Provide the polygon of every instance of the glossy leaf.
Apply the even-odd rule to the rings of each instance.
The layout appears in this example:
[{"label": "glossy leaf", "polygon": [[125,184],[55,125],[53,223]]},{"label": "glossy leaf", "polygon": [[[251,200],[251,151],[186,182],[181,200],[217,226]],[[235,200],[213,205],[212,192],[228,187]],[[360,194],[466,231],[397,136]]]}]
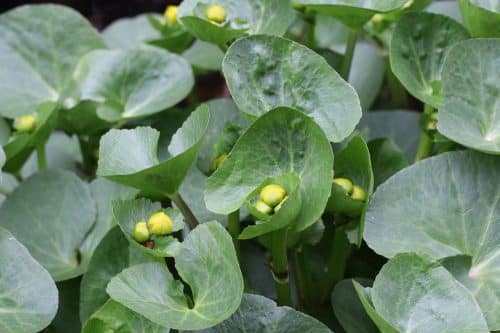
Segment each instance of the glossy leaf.
[{"label": "glossy leaf", "polygon": [[466,151],[447,153],[425,160],[401,171],[392,177],[378,188],[373,197],[366,215],[365,241],[378,253],[390,258],[400,252],[418,252],[435,260],[458,255],[467,255],[473,259],[467,275],[481,288],[470,289],[477,299],[492,330],[499,329],[500,323],[497,314],[500,309],[500,280],[496,271],[500,258],[500,215],[500,176],[498,172],[499,158]]},{"label": "glossy leaf", "polygon": [[422,12],[412,12],[402,16],[393,33],[390,49],[390,60],[392,70],[397,77],[410,93],[425,103],[429,104],[436,108],[440,106],[442,101],[441,80],[444,60],[452,46],[461,41],[469,38],[469,34],[464,27],[452,19],[441,15]]},{"label": "glossy leaf", "polygon": [[[205,192],[205,202],[211,211],[221,214],[228,214],[238,209],[245,204],[260,186],[270,179],[286,175],[294,174],[299,180],[297,194],[301,199],[300,214],[295,218],[294,229],[303,230],[315,222],[320,217],[325,206],[330,192],[332,175],[333,156],[330,144],[321,129],[308,117],[302,113],[288,108],[277,108],[265,114],[252,124],[237,142],[227,159],[207,181]],[[292,205],[285,204],[284,208]]]},{"label": "glossy leaf", "polygon": [[181,249],[175,257],[175,264],[180,277],[191,288],[193,305],[189,308],[187,299],[183,291],[184,287],[182,282],[175,279],[164,265],[157,263],[142,264],[126,269],[112,279],[107,288],[108,294],[116,301],[156,323],[163,326],[183,330],[191,330],[202,329],[213,326],[226,319],[238,309],[243,292],[243,280],[234,248],[230,236],[220,224],[214,221],[202,224],[190,232],[182,244]]},{"label": "glossy leaf", "polygon": [[458,0],[464,24],[471,33],[473,37],[500,37],[500,0]]},{"label": "glossy leaf", "polygon": [[2,64],[0,72],[0,81],[2,85],[0,92],[1,115],[11,118],[31,113],[41,104],[48,101],[56,102],[65,100],[72,85],[71,80],[74,69],[82,56],[94,49],[104,48],[104,44],[97,32],[82,16],[72,9],[57,5],[45,4],[47,5],[28,5],[19,7],[0,15],[0,63]]},{"label": "glossy leaf", "polygon": [[329,328],[314,318],[288,307],[278,307],[275,302],[262,296],[257,295],[245,294],[238,310],[228,319],[215,327],[196,332],[199,333],[241,333],[248,332],[271,333],[331,333]]},{"label": "glossy leaf", "polygon": [[452,48],[446,60],[443,71],[443,103],[438,114],[438,129],[440,133],[454,141],[473,149],[495,154],[500,154],[500,56],[500,39],[474,39],[459,43]]},{"label": "glossy leaf", "polygon": [[324,131],[330,141],[337,142],[341,141],[351,133],[361,117],[361,110],[360,103],[355,90],[340,77],[328,64],[324,58],[302,45],[286,39],[270,36],[251,36],[237,41],[229,48],[223,61],[223,71],[229,88],[235,102],[242,111],[256,117],[276,107],[285,106],[293,108],[303,112],[314,118]]},{"label": "glossy leaf", "polygon": [[13,235],[0,226],[0,288],[1,292],[0,297],[0,331],[4,333],[15,333],[20,332],[35,333],[48,326],[56,314],[58,305],[58,291],[49,273],[33,258],[25,247],[15,239]]},{"label": "glossy leaf", "polygon": [[207,105],[202,105],[190,115],[183,125],[174,135],[168,147],[170,158],[159,162],[157,155],[159,132],[149,127],[138,127],[132,130],[111,130],[101,138],[97,174],[116,182],[137,188],[148,193],[171,196],[175,194],[192,165],[201,146],[203,137],[207,128],[209,120],[209,113]]},{"label": "glossy leaf", "polygon": [[389,261],[382,269],[376,278],[371,293],[371,300],[374,308],[380,317],[400,332],[418,331],[427,332],[468,332],[489,332],[484,318],[479,307],[474,298],[468,290],[453,278],[449,272],[441,266],[414,254],[400,254]]}]

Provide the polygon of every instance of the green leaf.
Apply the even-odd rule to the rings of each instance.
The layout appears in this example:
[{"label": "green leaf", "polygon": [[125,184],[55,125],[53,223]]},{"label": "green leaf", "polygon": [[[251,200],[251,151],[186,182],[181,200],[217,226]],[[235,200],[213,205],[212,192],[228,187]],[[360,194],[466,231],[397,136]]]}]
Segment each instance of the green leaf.
[{"label": "green leaf", "polygon": [[106,293],[106,287],[110,280],[124,269],[136,264],[155,261],[156,259],[148,255],[145,255],[137,249],[129,245],[129,243],[117,225],[107,233],[95,249],[88,265],[88,269],[81,282],[80,295],[80,320],[84,324],[101,306],[105,304],[109,297]]},{"label": "green leaf", "polygon": [[462,18],[458,4],[455,0],[443,0],[445,1],[432,2],[426,9],[426,11],[433,13],[444,15],[452,18],[456,21],[462,23]]},{"label": "green leaf", "polygon": [[472,264],[468,269],[469,277],[482,287],[470,289],[475,295],[492,330],[498,330],[500,326],[500,318],[496,315],[500,309],[500,281],[496,269],[500,263],[500,215],[500,173],[498,173],[499,157],[490,156],[468,151],[446,153],[420,162],[399,172],[379,187],[373,197],[366,215],[366,226],[365,239],[370,247],[383,256],[390,257],[402,252],[416,252],[437,259],[466,254],[472,258]]},{"label": "green leaf", "polygon": [[384,182],[394,174],[400,170],[408,166],[408,162],[398,146],[390,139],[385,139],[382,138],[373,140],[368,143],[368,148],[370,152],[370,156],[374,177],[374,186],[377,187]]},{"label": "green leaf", "polygon": [[[227,159],[207,181],[205,192],[205,201],[209,210],[217,213],[226,215],[238,209],[246,203],[252,194],[270,179],[285,175],[295,174],[299,180],[297,192],[301,199],[300,214],[295,218],[294,229],[303,230],[315,222],[321,215],[325,206],[330,193],[332,176],[333,156],[330,144],[319,126],[310,118],[301,112],[284,107],[275,109],[263,115],[255,121],[237,142]],[[284,208],[292,205],[285,204]]]},{"label": "green leaf", "polygon": [[347,279],[340,281],[335,287],[331,299],[332,304],[335,315],[338,320],[347,333],[377,333],[379,332],[376,327],[367,314],[359,298],[356,293],[353,283],[357,281],[365,286],[372,285],[372,281],[367,279],[357,279],[355,280]]},{"label": "green leaf", "polygon": [[59,170],[50,170],[33,175],[25,181],[8,197],[0,208],[0,224],[7,229],[20,241],[25,245],[36,260],[45,267],[56,281],[61,281],[80,275],[85,269],[78,260],[81,245],[95,221],[95,205],[91,197],[87,185],[70,172]]},{"label": "green leaf", "polygon": [[400,332],[416,331],[421,332],[468,332],[489,332],[484,318],[479,307],[471,293],[462,285],[445,269],[437,264],[413,254],[400,254],[389,261],[381,270],[375,280],[371,293],[371,298],[374,308],[378,314]]},{"label": "green leaf", "polygon": [[109,300],[86,322],[81,333],[167,333],[171,330],[153,323],[142,316],[130,310],[116,302]]},{"label": "green leaf", "polygon": [[440,106],[442,101],[441,80],[444,60],[453,45],[469,38],[469,34],[464,27],[452,19],[441,15],[423,12],[411,12],[402,16],[395,29],[392,37],[390,49],[390,59],[392,71],[411,94],[422,101],[436,108]]},{"label": "green leaf", "polygon": [[193,305],[191,308],[183,291],[184,287],[182,282],[174,278],[165,265],[157,263],[142,264],[126,269],[112,279],[107,288],[108,294],[116,301],[156,323],[163,326],[181,330],[191,330],[202,329],[213,326],[226,319],[238,309],[243,293],[243,280],[231,237],[219,223],[214,221],[200,225],[188,234],[175,258],[175,265],[180,277],[191,288]]},{"label": "green leaf", "polygon": [[[181,23],[197,38],[220,46],[224,48],[233,40],[244,35],[267,34],[280,36],[285,33],[292,15],[292,10],[289,0],[216,0],[218,1],[185,0],[180,5],[178,11],[178,17]],[[209,4],[217,4],[222,6],[226,9],[227,16],[226,20],[221,24],[215,24],[209,21],[205,16],[205,10]]]},{"label": "green leaf", "polygon": [[500,69],[499,61],[500,47],[500,39],[474,39],[459,43],[451,49],[445,63],[443,71],[443,103],[438,114],[438,129],[440,133],[454,141],[473,149],[495,154],[500,154]]},{"label": "green leaf", "polygon": [[65,100],[71,87],[72,74],[80,58],[91,50],[104,48],[104,44],[97,32],[82,16],[72,9],[62,6],[61,5],[28,5],[19,7],[0,15],[0,81],[2,85],[0,92],[1,115],[11,118],[31,113],[41,104],[48,101],[56,102]]},{"label": "green leaf", "polygon": [[311,116],[323,129],[330,141],[337,142],[341,141],[351,133],[361,117],[361,106],[355,90],[340,77],[328,64],[325,59],[305,46],[286,39],[270,36],[251,36],[237,41],[229,48],[223,61],[223,71],[229,88],[235,102],[242,111],[256,117],[276,107],[285,106],[297,109]]},{"label": "green leaf", "polygon": [[137,48],[144,45],[149,40],[160,38],[160,33],[150,24],[149,17],[150,14],[142,14],[129,18],[123,18],[115,21],[104,29],[102,32],[102,36],[108,47],[112,49],[130,49]]},{"label": "green leaf", "polygon": [[331,333],[329,328],[314,318],[288,307],[278,307],[275,302],[262,296],[257,295],[245,294],[239,309],[228,319],[215,327],[196,332],[199,333],[242,333],[247,332],[270,333]]},{"label": "green leaf", "polygon": [[142,117],[162,111],[176,104],[186,97],[193,87],[194,81],[192,71],[186,60],[179,56],[153,47],[145,47],[140,49],[124,50],[102,50],[94,51],[83,58],[75,74],[75,78],[80,82],[81,99],[94,101],[100,103],[97,113],[100,118],[109,121]]},{"label": "green leaf", "polygon": [[359,29],[377,13],[388,13],[398,9],[405,5],[406,0],[379,0],[375,1],[365,0],[359,0],[355,1],[351,0],[296,0],[295,3],[303,5],[320,13],[334,17],[346,25],[353,29]]},{"label": "green leaf", "polygon": [[202,70],[210,70],[217,71],[221,69],[224,53],[217,47],[209,43],[198,40],[195,41],[189,48],[184,51],[182,55],[194,68]]},{"label": "green leaf", "polygon": [[157,157],[157,145],[159,137],[159,132],[149,127],[139,127],[132,130],[119,130],[113,129],[101,138],[97,174],[116,182],[137,188],[148,193],[171,196],[175,194],[192,165],[201,146],[203,137],[207,128],[210,114],[206,105],[202,105],[190,115],[183,125],[174,135],[168,147],[168,151],[171,155],[169,159],[160,162]]},{"label": "green leaf", "polygon": [[5,154],[1,146],[0,147],[0,172],[2,168],[5,163]]},{"label": "green leaf", "polygon": [[52,320],[57,312],[58,302],[58,291],[48,272],[33,258],[25,247],[20,243],[6,230],[0,227],[0,288],[2,292],[0,296],[0,330],[4,333],[16,333],[20,332],[35,333],[46,327]]},{"label": "green leaf", "polygon": [[0,117],[0,146],[1,146],[5,145],[8,141],[11,134],[11,130],[9,125],[4,119]]},{"label": "green leaf", "polygon": [[473,37],[500,37],[500,0],[458,0],[464,24],[468,29]]},{"label": "green leaf", "polygon": [[86,135],[101,134],[111,126],[108,122],[98,117],[97,111],[100,104],[92,101],[81,101],[75,105],[68,103],[60,110],[59,110],[57,122],[57,128],[69,133],[81,135]]},{"label": "green leaf", "polygon": [[173,233],[184,228],[183,216],[178,210],[171,208],[162,209],[160,203],[154,203],[146,199],[139,199],[133,200],[113,201],[113,214],[115,221],[120,227],[125,236],[130,243],[144,253],[159,257],[173,257],[180,249],[180,245],[176,238],[172,236],[156,236],[151,239],[154,241],[154,248],[150,249],[138,242],[133,237],[133,233],[135,224],[142,221],[147,222],[150,216],[157,212],[162,211],[170,217],[173,223]]},{"label": "green leaf", "polygon": [[79,310],[80,277],[71,279],[59,282],[57,284],[59,295],[59,302],[58,311],[50,326],[45,330],[48,332],[62,333],[67,332],[81,332],[81,325],[78,314]]}]

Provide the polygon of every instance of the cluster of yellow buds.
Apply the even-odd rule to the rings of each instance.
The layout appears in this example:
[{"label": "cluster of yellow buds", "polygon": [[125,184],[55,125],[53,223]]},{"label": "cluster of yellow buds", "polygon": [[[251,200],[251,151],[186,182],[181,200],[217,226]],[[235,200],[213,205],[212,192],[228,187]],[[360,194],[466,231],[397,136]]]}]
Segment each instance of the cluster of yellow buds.
[{"label": "cluster of yellow buds", "polygon": [[288,198],[286,191],[282,186],[275,184],[271,184],[265,186],[260,193],[259,200],[255,203],[255,207],[258,212],[265,214],[270,214],[278,212],[282,207],[284,203]]},{"label": "cluster of yellow buds", "polygon": [[210,167],[211,171],[213,171],[217,170],[220,166],[227,158],[227,154],[221,154],[221,155],[217,157],[217,158],[213,160]]},{"label": "cluster of yellow buds", "polygon": [[162,236],[170,234],[173,232],[173,223],[171,219],[168,215],[161,211],[155,213],[150,216],[147,223],[144,221],[137,222],[134,227],[133,233],[133,237],[136,241],[140,243],[144,243],[150,240],[151,234]]},{"label": "cluster of yellow buds", "polygon": [[14,122],[14,128],[19,132],[29,133],[35,130],[37,126],[37,119],[35,115],[27,114],[28,115],[23,115],[17,118]]},{"label": "cluster of yellow buds", "polygon": [[172,25],[176,23],[177,21],[177,6],[173,5],[169,5],[164,12],[164,16],[168,24]]},{"label": "cluster of yellow buds", "polygon": [[347,195],[349,195],[352,199],[360,201],[365,201],[366,199],[366,193],[362,187],[353,184],[352,181],[346,178],[335,178],[334,177],[333,182],[342,188],[343,188]]}]

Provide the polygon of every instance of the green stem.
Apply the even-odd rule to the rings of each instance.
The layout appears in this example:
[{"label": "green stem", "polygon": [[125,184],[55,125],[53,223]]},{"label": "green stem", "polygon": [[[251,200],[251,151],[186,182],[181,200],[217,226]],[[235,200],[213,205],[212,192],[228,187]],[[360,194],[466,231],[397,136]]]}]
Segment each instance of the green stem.
[{"label": "green stem", "polygon": [[349,33],[348,39],[347,41],[345,54],[343,60],[341,67],[340,72],[341,77],[346,81],[348,81],[352,62],[353,57],[357,41],[358,35],[358,31],[353,29],[351,29]]},{"label": "green stem", "polygon": [[313,300],[313,294],[315,290],[312,280],[312,275],[310,270],[309,259],[307,253],[307,246],[300,246],[295,252],[294,262],[296,282],[299,296],[299,300],[302,310],[307,313],[312,306]]},{"label": "green stem", "polygon": [[291,293],[289,281],[287,250],[287,239],[288,229],[281,229],[273,232],[272,237],[271,253],[272,259],[272,271],[275,282],[277,297],[277,303],[281,306],[292,306]]},{"label": "green stem", "polygon": [[228,230],[233,240],[234,245],[238,258],[240,257],[240,245],[238,237],[240,232],[240,212],[241,211],[237,210],[228,215]]},{"label": "green stem", "polygon": [[47,169],[47,165],[45,147],[45,142],[38,144],[36,148],[37,157],[38,165],[38,170],[41,171],[45,170]]},{"label": "green stem", "polygon": [[403,86],[399,80],[394,74],[391,67],[390,63],[389,56],[386,56],[386,76],[388,85],[390,90],[391,102],[393,108],[406,108],[408,105],[408,96],[406,90]]},{"label": "green stem", "polygon": [[[326,277],[327,287],[325,295],[327,297],[329,297],[331,291],[337,283],[343,279],[345,272],[346,264],[351,252],[351,245],[345,233],[344,228],[340,227],[336,227],[334,233],[333,241],[329,260],[327,266],[328,272],[327,270]],[[321,300],[325,302],[325,299]]]},{"label": "green stem", "polygon": [[[424,124],[422,126],[419,143],[415,159],[415,163],[419,161],[430,156],[432,152],[433,144],[432,139],[424,128]],[[424,109],[424,113],[420,116],[425,118],[426,120],[434,111],[431,105],[425,104]]]},{"label": "green stem", "polygon": [[199,223],[189,207],[178,192],[171,197],[171,201],[172,200],[183,215],[186,221],[190,228],[190,229],[194,229]]}]

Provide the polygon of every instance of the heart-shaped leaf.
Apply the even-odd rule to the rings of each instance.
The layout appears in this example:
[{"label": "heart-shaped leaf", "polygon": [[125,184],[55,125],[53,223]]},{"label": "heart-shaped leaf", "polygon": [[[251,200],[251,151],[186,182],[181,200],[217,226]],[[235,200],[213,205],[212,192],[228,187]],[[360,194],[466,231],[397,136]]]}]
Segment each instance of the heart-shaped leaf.
[{"label": "heart-shaped leaf", "polygon": [[378,0],[374,1],[370,0],[359,0],[355,1],[349,0],[296,0],[295,3],[303,5],[320,13],[332,16],[351,28],[354,29],[359,29],[377,13],[387,13],[401,8],[406,2],[406,0]]},{"label": "heart-shaped leaf", "polygon": [[474,39],[459,43],[451,49],[444,65],[443,72],[443,103],[438,114],[438,129],[440,133],[454,141],[474,149],[495,154],[500,154],[500,56],[500,39]]},{"label": "heart-shaped leaf", "polygon": [[463,20],[465,25],[471,33],[473,37],[500,37],[500,0],[458,0]]},{"label": "heart-shaped leaf", "polygon": [[[384,332],[446,332],[467,333],[471,332],[484,333],[489,332],[484,318],[479,307],[471,293],[462,285],[445,269],[437,264],[413,254],[400,254],[393,258],[385,265],[377,276],[370,291],[372,308],[369,313],[376,310],[377,316],[372,318],[382,329],[384,320],[396,330],[382,330]],[[355,287],[358,293],[367,305],[367,300],[362,287],[354,281]],[[367,311],[371,307],[367,306]]]},{"label": "heart-shaped leaf", "polygon": [[102,32],[102,36],[108,47],[115,49],[126,49],[137,48],[144,45],[149,40],[160,38],[160,33],[151,25],[148,17],[151,14],[143,14],[128,18],[124,18],[117,20],[105,28]]},{"label": "heart-shaped leaf", "polygon": [[91,50],[104,48],[104,44],[97,32],[82,16],[72,9],[61,5],[29,5],[16,8],[0,16],[0,61],[1,65],[0,78],[2,85],[0,92],[1,115],[12,118],[25,114],[32,113],[41,103],[49,101],[56,102],[65,100],[69,93],[73,72],[80,58]]},{"label": "heart-shaped leaf", "polygon": [[391,67],[393,72],[410,93],[422,101],[436,108],[440,106],[442,98],[441,87],[441,79],[444,60],[453,45],[470,37],[467,30],[453,19],[441,15],[423,12],[412,12],[402,16],[393,33],[390,48],[390,57]]},{"label": "heart-shaped leaf", "polygon": [[81,333],[169,333],[169,329],[153,323],[142,316],[130,310],[118,303],[112,300],[108,300],[97,312],[96,311],[85,324]]},{"label": "heart-shaped leaf", "polygon": [[472,263],[468,270],[468,275],[480,287],[471,289],[477,299],[492,330],[500,329],[500,318],[496,315],[500,309],[500,281],[496,269],[500,263],[500,200],[500,174],[498,170],[500,158],[467,151],[447,153],[425,160],[399,172],[379,187],[373,197],[366,215],[366,224],[365,239],[370,247],[380,254],[390,257],[402,252],[418,252],[435,260],[458,255],[466,255],[472,257]]},{"label": "heart-shaped leaf", "polygon": [[60,170],[50,170],[36,174],[25,181],[8,197],[0,208],[0,224],[7,229],[28,248],[30,252],[49,272],[56,281],[65,280],[80,275],[85,269],[78,260],[81,245],[95,221],[95,204],[91,197],[88,186],[73,174],[69,172]]},{"label": "heart-shaped leaf", "polygon": [[180,245],[176,238],[172,236],[160,236],[152,238],[155,246],[151,249],[136,241],[133,237],[133,233],[135,224],[142,221],[147,222],[149,217],[154,213],[162,211],[170,217],[173,223],[173,232],[184,229],[184,224],[182,214],[177,210],[172,208],[162,209],[160,203],[154,203],[149,200],[142,199],[134,200],[113,201],[113,214],[115,222],[119,225],[126,238],[131,244],[147,254],[159,257],[173,257],[180,249]]},{"label": "heart-shaped leaf", "polygon": [[[179,21],[194,35],[199,39],[218,45],[224,48],[234,39],[245,35],[264,34],[281,36],[285,33],[292,15],[292,11],[289,0],[185,0],[181,4],[178,10]],[[227,16],[221,24],[210,22],[205,15],[206,8],[212,4],[217,4],[223,6],[226,12]]]},{"label": "heart-shaped leaf", "polygon": [[262,296],[257,295],[245,294],[238,310],[229,319],[214,327],[200,331],[196,333],[241,333],[248,332],[271,333],[331,333],[329,328],[314,318],[288,307],[278,307],[275,302]]},{"label": "heart-shaped leaf", "polygon": [[337,142],[341,141],[351,133],[361,117],[361,106],[355,90],[340,77],[328,64],[325,59],[307,47],[289,40],[278,37],[260,35],[244,38],[237,41],[229,48],[223,61],[223,71],[229,88],[235,102],[241,111],[256,117],[276,107],[287,106],[303,112],[314,118],[324,131],[330,141]]},{"label": "heart-shaped leaf", "polygon": [[88,265],[88,269],[81,281],[79,314],[81,322],[84,323],[90,318],[92,314],[105,304],[109,297],[106,293],[106,287],[110,280],[124,269],[136,264],[156,261],[156,258],[144,254],[139,250],[129,244],[129,243],[118,226],[116,226],[107,233],[96,248],[92,256]]},{"label": "heart-shaped leaf", "polygon": [[192,292],[192,307],[188,305],[188,300],[184,293],[184,286],[182,282],[174,278],[165,265],[157,263],[140,264],[124,270],[108,283],[107,291],[111,298],[148,319],[160,325],[181,330],[193,330],[202,329],[213,326],[226,319],[238,309],[243,293],[243,280],[231,237],[218,222],[213,221],[200,225],[188,234],[175,258],[175,263],[179,276],[190,288]]},{"label": "heart-shaped leaf", "polygon": [[[256,120],[237,142],[233,149],[225,161],[207,181],[205,192],[205,199],[208,209],[214,212],[226,215],[238,209],[245,204],[260,186],[267,180],[291,173],[298,177],[298,183],[297,195],[301,198],[300,212],[295,219],[294,228],[298,230],[303,230],[318,220],[324,210],[331,188],[333,155],[331,147],[321,128],[310,118],[306,115],[293,109],[282,107],[268,112]],[[285,204],[284,208],[292,205]]]},{"label": "heart-shaped leaf", "polygon": [[75,78],[80,82],[81,99],[94,101],[100,103],[97,113],[100,118],[109,121],[142,117],[162,111],[176,104],[187,96],[194,84],[193,73],[187,61],[181,57],[153,47],[145,47],[140,49],[124,50],[101,50],[93,51],[82,59],[75,74]]},{"label": "heart-shaped leaf", "polygon": [[148,193],[171,196],[175,194],[194,161],[197,153],[201,146],[203,137],[209,123],[209,111],[205,104],[192,113],[182,126],[174,135],[168,147],[168,151],[171,157],[164,161],[159,161],[157,155],[159,132],[149,127],[139,127],[132,130],[111,130],[101,138],[97,174],[116,182],[137,188]]},{"label": "heart-shaped leaf", "polygon": [[48,272],[33,258],[25,247],[20,243],[6,230],[0,227],[0,288],[1,292],[0,297],[0,330],[4,333],[16,333],[20,332],[35,333],[48,326],[56,314],[58,305],[58,292],[56,286]]}]

